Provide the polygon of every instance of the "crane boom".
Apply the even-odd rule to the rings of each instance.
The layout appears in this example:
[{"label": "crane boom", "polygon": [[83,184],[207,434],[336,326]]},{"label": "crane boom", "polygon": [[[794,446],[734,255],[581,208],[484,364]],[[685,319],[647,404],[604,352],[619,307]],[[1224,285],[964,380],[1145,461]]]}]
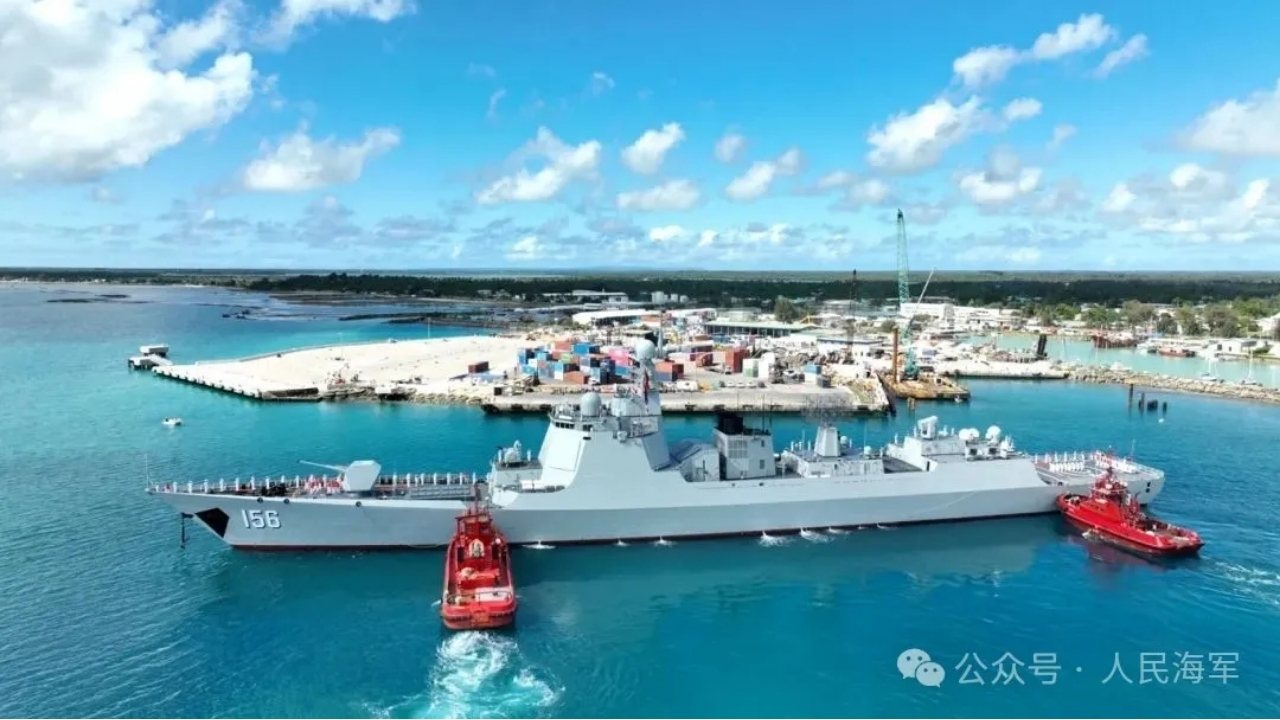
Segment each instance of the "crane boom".
[{"label": "crane boom", "polygon": [[911,299],[908,278],[908,250],[905,217],[900,208],[897,214],[897,243],[898,257],[897,261],[899,314],[903,316],[903,328],[901,334],[901,341],[906,349],[906,359],[903,375],[905,379],[915,379],[918,375],[914,350],[911,340],[911,326],[912,318],[906,312],[907,306]]}]

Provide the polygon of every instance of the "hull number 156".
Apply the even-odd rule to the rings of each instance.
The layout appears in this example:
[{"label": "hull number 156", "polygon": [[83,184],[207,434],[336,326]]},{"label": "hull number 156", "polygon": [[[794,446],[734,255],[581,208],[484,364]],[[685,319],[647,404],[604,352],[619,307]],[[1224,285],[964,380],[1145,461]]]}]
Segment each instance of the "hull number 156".
[{"label": "hull number 156", "polygon": [[258,529],[266,528],[275,529],[280,528],[280,522],[277,511],[273,510],[241,510],[242,520],[245,528]]}]

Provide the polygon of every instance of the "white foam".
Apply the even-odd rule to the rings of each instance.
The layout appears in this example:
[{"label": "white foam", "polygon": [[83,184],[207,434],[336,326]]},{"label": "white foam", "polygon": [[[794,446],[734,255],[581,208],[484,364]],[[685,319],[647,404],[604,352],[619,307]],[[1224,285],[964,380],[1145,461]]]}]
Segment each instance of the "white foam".
[{"label": "white foam", "polygon": [[824,543],[829,542],[833,539],[830,536],[806,529],[801,529],[799,536],[807,541],[815,543]]},{"label": "white foam", "polygon": [[525,545],[526,548],[540,550],[547,550],[554,549],[555,546],[542,543],[543,542],[539,541],[532,544]]},{"label": "white foam", "polygon": [[788,538],[771,536],[766,532],[762,532],[759,541],[760,546],[771,547],[783,545],[788,542]]},{"label": "white foam", "polygon": [[670,541],[660,537],[658,540],[654,541],[653,545],[660,546],[671,546],[675,544],[673,541]]},{"label": "white foam", "polygon": [[528,717],[545,714],[544,710],[558,701],[562,691],[544,678],[542,673],[525,662],[514,639],[485,632],[469,631],[452,634],[438,647],[435,665],[430,673],[431,685],[429,692],[382,709],[372,708],[373,713],[380,717],[467,718],[474,717]]},{"label": "white foam", "polygon": [[830,535],[843,535],[848,534],[848,531],[840,528],[830,527],[825,530]]}]

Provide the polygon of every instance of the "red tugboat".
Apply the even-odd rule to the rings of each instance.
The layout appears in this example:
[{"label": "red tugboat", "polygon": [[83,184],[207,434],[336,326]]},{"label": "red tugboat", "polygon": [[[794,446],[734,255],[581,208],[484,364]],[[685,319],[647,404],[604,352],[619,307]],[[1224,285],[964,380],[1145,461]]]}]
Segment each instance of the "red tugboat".
[{"label": "red tugboat", "polygon": [[456,530],[447,550],[444,577],[444,586],[440,612],[444,625],[451,630],[493,629],[508,626],[514,622],[517,605],[510,562],[510,549],[502,533],[494,526],[491,514],[475,502],[456,521]]},{"label": "red tugboat", "polygon": [[1155,556],[1169,556],[1190,555],[1197,553],[1204,543],[1194,531],[1147,516],[1136,498],[1131,496],[1124,484],[1114,478],[1109,466],[1097,479],[1089,496],[1065,494],[1058,497],[1057,505],[1067,519],[1073,524],[1087,531],[1093,531],[1103,541],[1124,549]]}]

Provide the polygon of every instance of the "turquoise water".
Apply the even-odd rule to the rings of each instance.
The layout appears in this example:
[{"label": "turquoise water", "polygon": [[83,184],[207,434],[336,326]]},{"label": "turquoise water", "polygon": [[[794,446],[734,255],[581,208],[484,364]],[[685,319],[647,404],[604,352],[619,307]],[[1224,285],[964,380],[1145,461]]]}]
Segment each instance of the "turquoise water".
[{"label": "turquoise water", "polygon": [[[482,470],[495,444],[513,438],[538,442],[541,418],[488,418],[470,409],[382,405],[262,404],[125,370],[124,361],[143,342],[166,341],[179,359],[232,356],[327,342],[426,335],[425,327],[340,323],[331,319],[243,321],[222,318],[220,303],[240,304],[256,298],[198,289],[124,288],[139,304],[48,304],[58,288],[0,286],[0,695],[0,716],[796,716],[1115,716],[1275,715],[1280,712],[1280,489],[1275,480],[1280,407],[1172,394],[1167,419],[1127,412],[1123,389],[1055,383],[973,382],[973,403],[932,407],[948,425],[1001,425],[1030,451],[1114,445],[1170,472],[1156,510],[1201,531],[1208,543],[1200,560],[1160,566],[1088,545],[1050,517],[865,531],[764,545],[755,539],[520,551],[515,559],[522,606],[518,629],[505,634],[443,634],[432,604],[439,592],[440,556],[432,552],[258,554],[232,551],[195,527],[187,550],[178,549],[178,519],[141,491],[145,481],[298,472],[297,459],[336,462],[375,456],[389,470]],[[1234,678],[1213,681],[1207,656],[1202,683],[1171,679],[1175,652],[1237,654]],[[902,677],[894,664],[906,648],[922,648],[944,667],[947,679],[936,689]],[[882,443],[912,420],[849,421],[842,430],[858,441]],[[1166,653],[1168,682],[1139,684],[1140,653]],[[991,685],[1004,652],[1021,661],[1021,685]],[[1029,671],[1036,653],[1055,653],[1060,670],[1053,686]],[[668,430],[674,436],[704,435],[707,419],[672,418]],[[983,685],[960,683],[966,654],[987,664]],[[801,435],[800,420],[774,420],[779,445]],[[1117,653],[1129,679],[1103,684]],[[168,414],[186,418],[177,431],[159,425]]]},{"label": "turquoise water", "polygon": [[[1117,363],[1134,370],[1195,379],[1207,371],[1229,384],[1250,378],[1268,387],[1280,387],[1280,362],[1265,361],[1230,360],[1212,361],[1204,357],[1184,358],[1148,354],[1129,348],[1094,349],[1091,341],[1052,336],[1046,344],[1046,351],[1051,358],[1078,363],[1107,367]],[[1013,349],[1029,349],[1035,347],[1036,337],[1028,335],[1001,335],[997,343],[1002,347]],[[972,342],[981,342],[981,337]]]}]

